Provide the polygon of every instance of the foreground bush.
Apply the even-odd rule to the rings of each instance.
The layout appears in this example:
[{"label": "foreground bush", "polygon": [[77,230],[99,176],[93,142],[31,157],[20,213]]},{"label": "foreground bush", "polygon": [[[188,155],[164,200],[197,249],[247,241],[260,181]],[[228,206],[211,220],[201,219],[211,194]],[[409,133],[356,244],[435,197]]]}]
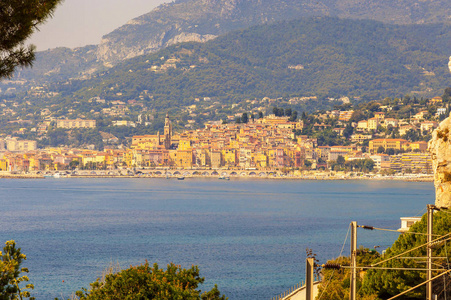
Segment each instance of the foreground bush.
[{"label": "foreground bush", "polygon": [[[28,298],[31,296],[29,291],[35,287],[31,284],[27,284],[23,288],[23,283],[29,282],[28,276],[25,275],[21,276],[21,273],[28,273],[28,268],[21,268],[21,264],[26,258],[25,254],[21,254],[21,249],[16,247],[16,242],[12,240],[6,242],[2,252],[0,250],[0,300],[12,300]],[[34,299],[32,296],[30,300]]]},{"label": "foreground bush", "polygon": [[199,270],[197,266],[193,266],[189,269],[184,269],[171,263],[168,265],[167,270],[160,269],[156,263],[151,268],[147,261],[145,264],[127,269],[119,272],[106,275],[104,279],[99,279],[92,283],[89,291],[85,289],[75,292],[79,299],[94,300],[134,300],[147,299],[170,300],[226,300],[226,296],[221,296],[216,284],[212,290],[202,293],[197,287],[204,282],[204,278],[199,276]]}]

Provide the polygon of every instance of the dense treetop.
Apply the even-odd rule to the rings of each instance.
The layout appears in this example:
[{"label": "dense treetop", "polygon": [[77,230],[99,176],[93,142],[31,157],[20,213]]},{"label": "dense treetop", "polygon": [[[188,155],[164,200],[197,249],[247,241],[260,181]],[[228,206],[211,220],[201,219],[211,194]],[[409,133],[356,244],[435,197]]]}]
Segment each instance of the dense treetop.
[{"label": "dense treetop", "polygon": [[90,290],[79,291],[76,293],[79,299],[94,300],[100,299],[104,300],[139,299],[149,299],[170,300],[174,299],[187,300],[226,300],[226,296],[221,296],[217,286],[207,292],[201,292],[198,286],[204,282],[204,278],[199,276],[199,270],[197,266],[193,266],[189,269],[185,269],[171,263],[167,266],[167,270],[161,269],[156,263],[151,267],[147,261],[144,265],[134,266],[116,273],[107,274],[104,279],[99,279],[91,284]]},{"label": "dense treetop", "polygon": [[0,79],[6,77],[11,77],[16,67],[27,67],[31,65],[35,57],[34,52],[35,49],[33,45],[25,46],[25,40],[30,37],[32,33],[36,30],[37,26],[45,21],[52,13],[61,0],[30,0],[26,1],[10,0],[2,0],[0,3]]}]

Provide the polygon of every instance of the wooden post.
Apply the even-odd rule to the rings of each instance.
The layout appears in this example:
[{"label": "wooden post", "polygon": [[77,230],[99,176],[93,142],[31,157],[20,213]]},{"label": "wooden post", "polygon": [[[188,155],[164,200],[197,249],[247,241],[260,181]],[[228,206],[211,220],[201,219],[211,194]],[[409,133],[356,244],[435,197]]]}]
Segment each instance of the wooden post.
[{"label": "wooden post", "polygon": [[313,284],[314,278],[313,274],[314,268],[314,258],[307,258],[306,261],[306,300],[313,300]]}]

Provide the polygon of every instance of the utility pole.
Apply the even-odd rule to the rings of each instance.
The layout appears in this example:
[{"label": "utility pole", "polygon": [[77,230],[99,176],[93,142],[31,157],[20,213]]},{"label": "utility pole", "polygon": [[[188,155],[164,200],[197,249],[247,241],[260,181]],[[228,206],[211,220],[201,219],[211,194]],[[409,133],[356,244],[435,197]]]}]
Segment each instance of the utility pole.
[{"label": "utility pole", "polygon": [[314,277],[313,279],[314,267],[314,258],[312,257],[306,259],[306,300],[312,300],[314,299],[313,294],[313,285]]},{"label": "utility pole", "polygon": [[351,274],[350,293],[350,300],[356,300],[356,270],[356,266],[357,244],[357,222],[353,221],[352,223],[351,221],[351,245],[350,249],[351,255]]},{"label": "utility pole", "polygon": [[432,281],[429,280],[432,278],[432,244],[431,246],[433,231],[433,214],[435,207],[436,209],[435,205],[428,204],[427,207],[427,275],[426,280],[428,281],[426,287],[426,300],[432,300]]}]

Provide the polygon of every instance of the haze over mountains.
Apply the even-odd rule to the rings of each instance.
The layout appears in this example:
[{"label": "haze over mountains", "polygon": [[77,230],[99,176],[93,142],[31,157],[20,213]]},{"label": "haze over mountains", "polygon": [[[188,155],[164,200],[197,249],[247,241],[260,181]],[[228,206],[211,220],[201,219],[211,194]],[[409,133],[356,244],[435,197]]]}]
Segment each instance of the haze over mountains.
[{"label": "haze over mountains", "polygon": [[[122,100],[136,99],[144,89],[152,94],[155,103],[166,103],[167,107],[179,103],[190,104],[195,98],[204,97],[216,98],[222,102],[233,102],[245,99],[269,97],[331,96],[336,97],[344,96],[364,97],[368,100],[388,96],[401,96],[412,91],[422,95],[429,89],[440,91],[448,75],[446,64],[447,58],[446,45],[451,38],[451,26],[439,25],[428,25],[424,27],[389,25],[369,20],[345,20],[328,17],[311,17],[302,19],[252,27],[245,30],[232,32],[204,44],[194,43],[173,45],[152,55],[145,55],[124,61],[98,77],[82,83],[82,87],[77,90],[79,97],[86,98],[98,96],[108,99],[117,98]],[[117,96],[118,90],[123,95]]]},{"label": "haze over mountains", "polygon": [[[181,0],[168,4],[163,4],[156,9],[131,21],[103,37],[101,44],[74,49],[60,48],[38,53],[34,68],[18,72],[17,79],[24,79],[39,84],[63,82],[71,78],[89,80],[93,74],[97,78],[76,85],[82,88],[98,84],[96,96],[109,95],[101,88],[112,84],[111,80],[120,82],[129,81],[126,72],[120,71],[123,66],[129,67],[143,61],[150,60],[148,68],[161,65],[155,58],[164,54],[129,60],[142,55],[148,55],[180,42],[210,42],[204,46],[200,45],[186,46],[194,53],[181,58],[176,48],[170,48],[164,52],[165,58],[177,58],[176,68],[167,72],[147,72],[145,82],[140,81],[141,90],[158,90],[158,96],[168,99],[161,90],[169,87],[163,83],[184,79],[190,83],[192,94],[185,90],[166,92],[186,102],[199,95],[199,91],[218,91],[209,87],[223,84],[221,90],[230,89],[210,96],[220,96],[225,93],[232,94],[228,99],[258,95],[250,87],[273,95],[281,93],[283,86],[290,95],[322,93],[383,96],[381,92],[386,89],[388,95],[418,91],[424,95],[437,93],[449,84],[444,74],[451,41],[450,35],[451,11],[448,0],[420,1],[401,0],[395,2],[387,0],[327,0],[323,1],[297,0]],[[302,18],[301,22],[285,22],[234,33],[219,41],[211,40],[230,31],[246,29],[252,26]],[[310,16],[336,16],[340,18],[369,19],[381,21],[391,25],[383,25],[377,22],[345,22],[337,18],[304,19]],[[252,45],[274,48],[273,42],[282,45],[272,53],[253,48]],[[197,61],[208,53],[217,57],[207,64]],[[192,72],[184,72],[188,62],[198,67]],[[224,69],[217,66],[230,66],[229,72],[214,73]],[[302,67],[305,71],[296,73],[290,66]],[[227,43],[232,41],[245,47],[233,47]],[[240,73],[240,80],[234,84],[233,77]],[[306,20],[316,20],[313,29]],[[123,95],[132,96],[126,87]],[[243,89],[243,82],[256,82],[248,85]],[[332,30],[335,25],[343,30]],[[441,25],[427,25],[433,23],[444,23]],[[116,79],[111,77],[113,71]]]},{"label": "haze over mountains", "polygon": [[308,0],[183,0],[163,5],[151,12],[133,20],[104,37],[100,43],[97,55],[99,60],[109,63],[158,50],[165,47],[181,41],[205,41],[233,30],[247,28],[251,26],[283,20],[288,20],[308,16],[336,16],[342,18],[371,19],[392,24],[415,24],[436,23],[440,22],[451,23],[451,9],[448,1],[444,0],[432,1],[420,1],[416,2],[409,0],[394,1],[388,0],[368,0],[364,1],[344,0],[328,0],[322,1]]}]

